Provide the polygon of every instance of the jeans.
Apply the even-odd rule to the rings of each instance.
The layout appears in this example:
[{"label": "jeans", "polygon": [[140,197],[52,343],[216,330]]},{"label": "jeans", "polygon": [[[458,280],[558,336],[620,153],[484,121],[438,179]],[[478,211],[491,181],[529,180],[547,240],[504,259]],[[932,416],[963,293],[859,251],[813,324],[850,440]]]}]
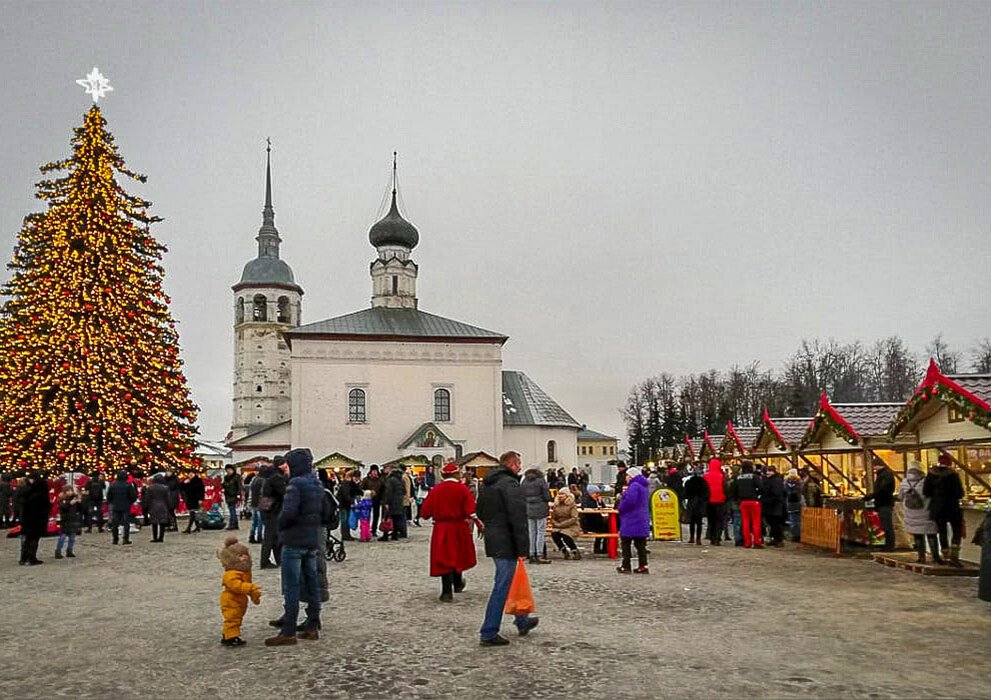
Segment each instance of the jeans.
[{"label": "jeans", "polygon": [[736,545],[739,546],[744,544],[744,539],[742,527],[742,516],[741,509],[730,507],[729,512],[729,528],[730,534]]},{"label": "jeans", "polygon": [[340,531],[342,540],[349,540],[353,539],[350,527],[350,509],[341,508],[339,512]]},{"label": "jeans", "polygon": [[800,542],[801,538],[801,510],[790,510],[788,513],[788,526],[794,542]]},{"label": "jeans", "polygon": [[249,534],[249,538],[254,539],[261,539],[263,534],[263,523],[262,512],[256,507],[252,509],[252,513],[251,524]]},{"label": "jeans", "polygon": [[893,506],[879,506],[875,508],[881,522],[881,526],[884,531],[884,550],[895,550],[895,535],[893,517]]},{"label": "jeans", "polygon": [[[517,565],[517,559],[503,559],[497,558],[493,560],[495,567],[495,575],[493,587],[486,609],[485,616],[480,632],[480,636],[482,640],[492,639],[498,635],[500,628],[507,596]],[[528,615],[515,616],[515,623],[518,629],[522,629],[527,625]]]},{"label": "jeans", "polygon": [[530,557],[542,557],[544,553],[546,534],[546,525],[547,517],[541,518],[528,518],[529,540],[529,553]]},{"label": "jeans", "polygon": [[67,548],[69,552],[72,552],[75,542],[76,536],[75,532],[61,532],[58,537],[56,547],[56,552],[61,553],[64,542],[67,540]]},{"label": "jeans", "polygon": [[317,566],[318,548],[282,547],[281,578],[285,614],[281,633],[285,636],[296,636],[300,599],[306,600],[306,619],[302,629],[309,630],[316,629],[320,619],[321,594]]},{"label": "jeans", "polygon": [[227,501],[229,512],[228,528],[233,529],[238,528],[238,520],[237,501]]},{"label": "jeans", "polygon": [[118,531],[118,527],[123,527],[124,541],[129,543],[130,527],[130,512],[126,510],[111,510],[110,525],[112,533],[113,542],[117,543],[119,538]]}]

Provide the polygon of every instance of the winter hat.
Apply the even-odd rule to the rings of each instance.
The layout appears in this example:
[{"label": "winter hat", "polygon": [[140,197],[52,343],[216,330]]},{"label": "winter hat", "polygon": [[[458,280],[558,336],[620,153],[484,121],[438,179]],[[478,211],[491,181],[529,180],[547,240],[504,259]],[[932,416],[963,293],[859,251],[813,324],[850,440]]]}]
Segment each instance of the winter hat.
[{"label": "winter hat", "polygon": [[630,480],[634,478],[642,475],[642,470],[638,467],[634,467],[627,470],[627,475]]},{"label": "winter hat", "polygon": [[289,466],[291,476],[296,477],[312,472],[313,460],[311,451],[307,448],[298,448],[290,451],[286,456],[286,460]]},{"label": "winter hat", "polygon": [[797,469],[791,468],[787,473],[787,478],[791,479],[795,479],[799,478],[799,475]]},{"label": "winter hat", "polygon": [[953,458],[948,454],[940,454],[938,458],[938,464],[945,466],[953,466]]},{"label": "winter hat", "polygon": [[362,497],[366,499],[372,499],[373,495],[371,490],[365,490]]},{"label": "winter hat", "polygon": [[459,470],[458,466],[455,463],[451,462],[444,465],[441,470],[441,474],[444,476],[454,476],[458,474]]},{"label": "winter hat", "polygon": [[600,488],[593,484],[591,484],[586,487],[586,493],[592,495],[590,494],[598,493],[600,492]]},{"label": "winter hat", "polygon": [[[217,551],[217,557],[221,562],[225,570],[234,570],[251,571],[251,563],[250,552],[246,545],[239,543],[237,537],[232,535],[226,538],[223,545]],[[248,557],[247,561],[241,561],[244,554]]]}]

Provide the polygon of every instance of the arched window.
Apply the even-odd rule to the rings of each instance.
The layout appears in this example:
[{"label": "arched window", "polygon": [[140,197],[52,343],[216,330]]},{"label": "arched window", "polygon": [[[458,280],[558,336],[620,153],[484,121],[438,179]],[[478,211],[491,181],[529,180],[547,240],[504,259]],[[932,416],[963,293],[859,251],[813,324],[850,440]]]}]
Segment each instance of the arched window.
[{"label": "arched window", "polygon": [[236,324],[240,324],[244,322],[244,299],[240,297],[236,300],[235,313],[235,320]]},{"label": "arched window", "polygon": [[354,423],[362,423],[366,422],[366,399],[365,390],[358,388],[354,388],[349,391],[348,400],[349,422]]},{"label": "arched window", "polygon": [[252,320],[262,322],[267,321],[267,301],[265,296],[260,294],[253,297]]},{"label": "arched window", "polygon": [[290,303],[288,298],[284,296],[278,298],[278,322],[287,324],[290,323]]},{"label": "arched window", "polygon": [[556,454],[556,443],[553,439],[547,442],[547,463],[557,463]]},{"label": "arched window", "polygon": [[451,394],[449,390],[444,388],[437,388],[434,393],[434,420],[437,422],[449,422],[451,419]]}]

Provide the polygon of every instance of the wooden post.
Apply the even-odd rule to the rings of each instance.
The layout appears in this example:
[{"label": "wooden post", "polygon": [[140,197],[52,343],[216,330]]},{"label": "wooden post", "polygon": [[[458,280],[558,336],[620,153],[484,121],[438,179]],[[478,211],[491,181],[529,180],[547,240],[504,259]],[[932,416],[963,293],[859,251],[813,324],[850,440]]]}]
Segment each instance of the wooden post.
[{"label": "wooden post", "polygon": [[840,490],[839,486],[829,478],[827,474],[804,455],[799,454],[795,455],[800,458],[810,467],[823,478],[839,492]]},{"label": "wooden post", "polygon": [[874,482],[873,469],[873,459],[874,455],[870,449],[864,446],[863,451],[863,457],[865,473],[866,485],[869,493],[873,493]]}]

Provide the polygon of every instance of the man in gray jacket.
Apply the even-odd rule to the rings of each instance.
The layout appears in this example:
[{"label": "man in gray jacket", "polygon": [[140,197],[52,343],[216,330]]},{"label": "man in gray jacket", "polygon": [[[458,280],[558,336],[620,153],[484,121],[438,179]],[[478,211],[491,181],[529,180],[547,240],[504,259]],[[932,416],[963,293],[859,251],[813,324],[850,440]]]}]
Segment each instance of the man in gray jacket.
[{"label": "man in gray jacket", "polygon": [[529,559],[530,563],[549,564],[552,562],[546,557],[545,549],[546,527],[551,497],[548,484],[541,470],[537,467],[531,467],[525,471],[521,488],[526,504],[529,540]]}]

